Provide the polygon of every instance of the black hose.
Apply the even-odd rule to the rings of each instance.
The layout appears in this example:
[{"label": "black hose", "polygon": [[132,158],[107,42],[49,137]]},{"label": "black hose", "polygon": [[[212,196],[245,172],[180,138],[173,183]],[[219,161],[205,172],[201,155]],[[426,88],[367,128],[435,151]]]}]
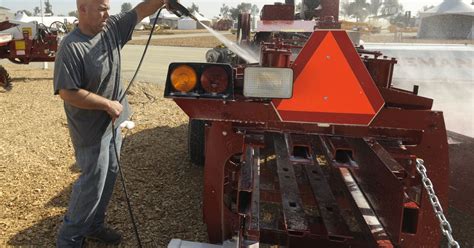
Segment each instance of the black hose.
[{"label": "black hose", "polygon": [[112,126],[112,130],[114,142],[114,149],[117,161],[119,173],[121,178],[122,186],[125,196],[129,213],[131,218],[134,231],[138,244],[139,247],[142,248],[141,240],[139,236],[138,230],[136,224],[132,210],[130,201],[126,187],[124,176],[121,167],[120,163],[120,159],[118,153],[116,141],[116,131],[113,123]]},{"label": "black hose", "polygon": [[[122,172],[119,155],[117,148],[115,124],[112,120],[112,132],[114,145],[114,149],[118,167],[122,183],[122,187],[124,192],[129,212],[137,241],[140,248],[142,248],[142,244],[139,235],[137,227],[131,206],[130,199],[127,192],[126,185],[123,172]],[[121,97],[119,98],[119,102],[121,103],[129,90],[135,79],[140,69],[146,53],[155,27],[158,19],[161,12],[164,7],[161,7],[158,11],[157,15],[154,22],[147,42],[142,56],[134,75],[131,80],[128,86]],[[122,145],[125,140],[125,138],[122,142]]]},{"label": "black hose", "polygon": [[121,103],[132,85],[140,69],[146,53],[154,30],[158,19],[161,12],[164,7],[164,6],[159,9],[156,17],[153,24],[150,34],[148,39],[143,53],[137,68],[128,86],[121,97],[118,99],[120,99],[119,102]]}]

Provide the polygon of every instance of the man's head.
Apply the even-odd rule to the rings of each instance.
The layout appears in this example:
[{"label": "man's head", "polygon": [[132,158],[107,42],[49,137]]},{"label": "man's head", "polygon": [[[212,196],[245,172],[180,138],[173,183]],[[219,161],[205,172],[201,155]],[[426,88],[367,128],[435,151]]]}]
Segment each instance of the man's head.
[{"label": "man's head", "polygon": [[108,12],[110,8],[109,0],[76,0],[78,13],[79,25],[80,31],[88,35],[95,35],[103,30],[106,24],[106,21],[109,16]]}]

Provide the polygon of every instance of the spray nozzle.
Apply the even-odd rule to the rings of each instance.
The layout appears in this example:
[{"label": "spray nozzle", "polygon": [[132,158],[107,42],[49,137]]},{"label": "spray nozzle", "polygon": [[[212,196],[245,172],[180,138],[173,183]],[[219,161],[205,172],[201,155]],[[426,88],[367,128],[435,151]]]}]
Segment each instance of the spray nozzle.
[{"label": "spray nozzle", "polygon": [[180,17],[183,16],[187,16],[197,21],[199,20],[193,15],[192,15],[188,9],[175,0],[169,0],[168,2],[168,6],[171,12],[173,12],[176,16]]}]

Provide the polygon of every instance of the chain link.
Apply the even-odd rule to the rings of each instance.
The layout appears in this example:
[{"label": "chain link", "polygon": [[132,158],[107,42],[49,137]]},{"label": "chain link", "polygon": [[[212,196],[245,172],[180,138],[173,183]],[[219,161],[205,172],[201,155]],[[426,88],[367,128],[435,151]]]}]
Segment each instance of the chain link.
[{"label": "chain link", "polygon": [[448,247],[451,248],[451,247],[458,248],[460,247],[459,243],[453,238],[452,233],[452,228],[450,224],[443,213],[443,209],[440,203],[438,198],[435,193],[433,185],[431,181],[428,177],[426,168],[422,159],[416,159],[416,168],[418,172],[422,178],[422,183],[424,187],[427,191],[429,200],[434,210],[435,214],[438,219],[440,223],[440,228],[443,234],[448,240]]}]

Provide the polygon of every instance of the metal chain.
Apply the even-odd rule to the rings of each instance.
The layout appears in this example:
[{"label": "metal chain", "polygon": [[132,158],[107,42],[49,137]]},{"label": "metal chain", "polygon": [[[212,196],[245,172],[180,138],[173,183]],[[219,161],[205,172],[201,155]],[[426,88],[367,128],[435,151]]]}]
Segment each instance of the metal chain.
[{"label": "metal chain", "polygon": [[450,224],[443,213],[443,209],[435,192],[433,185],[431,181],[428,177],[426,168],[424,165],[424,160],[417,158],[416,161],[416,168],[418,172],[422,178],[422,183],[424,187],[427,191],[429,200],[440,223],[440,228],[443,234],[448,240],[448,246],[449,248],[453,247],[458,248],[460,247],[459,243],[453,238],[452,233],[452,229]]}]

